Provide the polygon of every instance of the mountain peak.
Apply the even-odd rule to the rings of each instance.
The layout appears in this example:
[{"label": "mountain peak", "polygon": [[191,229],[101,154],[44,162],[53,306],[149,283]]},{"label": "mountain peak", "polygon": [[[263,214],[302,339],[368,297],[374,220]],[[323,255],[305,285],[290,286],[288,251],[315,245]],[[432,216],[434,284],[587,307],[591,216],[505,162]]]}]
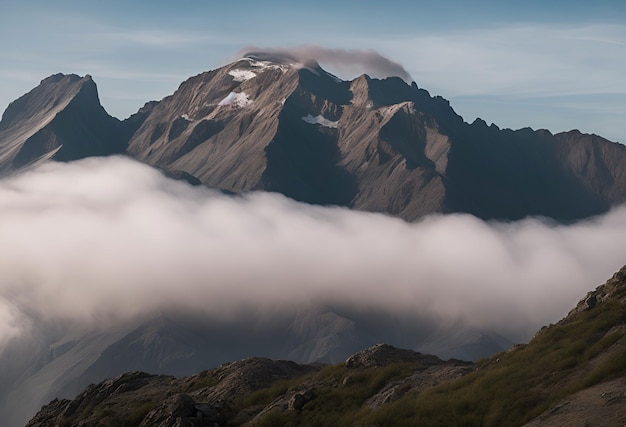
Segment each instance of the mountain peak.
[{"label": "mountain peak", "polygon": [[266,62],[283,65],[289,65],[294,64],[299,62],[295,57],[289,54],[285,53],[272,52],[264,51],[253,51],[249,52],[246,52],[241,59],[244,60],[249,60],[259,62]]},{"label": "mountain peak", "polygon": [[60,73],[56,73],[45,78],[41,80],[40,84],[45,84],[58,83],[64,80],[64,79],[68,81],[73,83],[78,81],[85,80],[85,81],[92,80],[92,77],[87,73],[83,78],[79,75],[73,73],[69,74]]},{"label": "mountain peak", "polygon": [[0,122],[0,138],[3,148],[0,158],[0,172],[13,170],[48,159],[71,160],[87,156],[109,154],[122,151],[116,133],[117,121],[106,113],[100,104],[96,85],[90,75],[81,76],[74,74],[57,73],[42,80],[37,87],[11,103],[4,113]]},{"label": "mountain peak", "polygon": [[323,69],[315,58],[309,57],[305,57],[299,58],[287,52],[271,51],[252,51],[244,54],[242,58],[237,61],[248,61],[251,66],[262,68],[268,67],[273,68],[279,68],[285,71],[289,69],[301,70],[308,71],[319,77],[322,76],[327,76],[338,82],[342,82],[343,80]]},{"label": "mountain peak", "polygon": [[26,94],[9,104],[2,117],[0,124],[0,131],[13,126],[18,119],[24,119],[33,118],[43,112],[49,112],[59,106],[66,103],[78,93],[84,83],[90,82],[94,85],[93,80],[81,77],[75,74],[66,75],[61,73],[56,73],[42,80],[39,85]]}]

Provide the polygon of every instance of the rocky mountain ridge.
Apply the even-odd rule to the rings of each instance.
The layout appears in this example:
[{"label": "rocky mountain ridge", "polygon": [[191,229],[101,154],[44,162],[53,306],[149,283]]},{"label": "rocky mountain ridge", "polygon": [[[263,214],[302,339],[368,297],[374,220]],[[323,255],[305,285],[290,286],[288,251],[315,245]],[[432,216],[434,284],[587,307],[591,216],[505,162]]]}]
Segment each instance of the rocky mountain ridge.
[{"label": "rocky mountain ridge", "polygon": [[[201,426],[255,424],[273,411],[301,411],[306,404],[316,398],[317,390],[328,385],[316,381],[313,377],[329,369],[320,364],[302,365],[293,362],[260,358],[248,358],[185,378],[151,375],[139,372],[129,373],[91,386],[74,400],[55,400],[45,407],[28,425],[32,426],[88,424],[119,424],[134,418],[142,426],[186,425]],[[348,373],[360,374],[364,370],[370,370],[400,363],[412,366],[415,370],[410,377],[399,382],[387,384],[380,392],[371,396],[367,403],[368,407],[376,408],[395,400],[408,391],[417,388],[426,389],[440,382],[459,377],[474,369],[472,363],[453,360],[445,362],[437,357],[379,344],[351,356],[344,364]],[[278,383],[286,390],[266,405],[256,404],[249,406],[240,399],[271,387]],[[342,386],[349,387],[354,378],[348,375],[343,378]],[[290,382],[295,383],[291,388],[286,384]],[[143,411],[143,419],[138,417]]]},{"label": "rocky mountain ridge", "polygon": [[607,426],[622,425],[626,419],[626,303],[626,265],[602,286],[587,295],[561,322],[544,328],[526,345],[519,345],[474,364],[451,359],[445,362],[436,357],[380,344],[354,354],[343,363],[335,366],[299,365],[292,362],[253,358],[227,364],[215,369],[181,379],[137,373],[126,374],[90,387],[74,400],[54,400],[27,424],[32,427],[60,425],[115,424],[132,421],[140,426],[271,425],[344,425],[348,423],[406,425],[474,424],[474,420],[484,425],[566,425],[572,422],[600,423]]},{"label": "rocky mountain ridge", "polygon": [[219,69],[190,78],[173,95],[160,102],[129,142],[128,153],[142,161],[169,170],[184,170],[208,185],[236,192],[258,190],[276,191],[298,200],[319,204],[333,204],[394,215],[410,221],[432,212],[468,212],[483,218],[518,219],[531,214],[569,220],[594,215],[624,201],[626,148],[593,135],[582,135],[576,131],[554,135],[546,131],[502,130],[481,120],[468,124],[454,112],[447,101],[398,78],[379,80],[363,75],[350,82],[342,81],[327,73],[316,64],[305,67],[272,62],[262,57],[247,57]]},{"label": "rocky mountain ridge", "polygon": [[236,193],[256,190],[280,192],[292,198],[313,204],[336,205],[389,214],[411,221],[433,212],[465,212],[481,217],[513,220],[532,215],[570,221],[601,213],[626,200],[626,146],[575,131],[553,135],[545,130],[502,130],[479,119],[471,124],[465,123],[448,102],[398,78],[373,79],[365,75],[345,82],[326,72],[314,61],[302,64],[256,52],[221,68],[194,76],[182,83],[175,93],[158,102],[149,102],[136,114],[121,122],[108,116],[100,105],[92,77],[55,75],[43,80],[42,84],[10,105],[0,123],[0,172],[7,173],[46,159],[64,161],[90,156],[124,153],[183,179]]}]

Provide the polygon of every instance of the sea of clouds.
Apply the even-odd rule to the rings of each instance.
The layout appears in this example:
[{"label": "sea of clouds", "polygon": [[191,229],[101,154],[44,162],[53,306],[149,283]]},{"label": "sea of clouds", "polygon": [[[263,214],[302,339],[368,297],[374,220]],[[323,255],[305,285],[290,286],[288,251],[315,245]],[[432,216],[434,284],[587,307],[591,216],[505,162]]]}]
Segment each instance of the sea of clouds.
[{"label": "sea of clouds", "polygon": [[231,196],[168,179],[157,170],[123,157],[88,159],[70,163],[48,163],[33,170],[0,180],[0,349],[7,341],[28,331],[34,320],[106,324],[168,307],[203,310],[228,319],[250,306],[269,315],[300,305],[329,303],[423,318],[428,317],[492,330],[515,340],[527,340],[540,326],[560,320],[587,292],[603,282],[626,262],[626,208],[618,207],[603,216],[569,225],[559,225],[536,218],[510,223],[486,222],[466,214],[429,216],[414,224],[384,215],[302,204],[270,192]]}]

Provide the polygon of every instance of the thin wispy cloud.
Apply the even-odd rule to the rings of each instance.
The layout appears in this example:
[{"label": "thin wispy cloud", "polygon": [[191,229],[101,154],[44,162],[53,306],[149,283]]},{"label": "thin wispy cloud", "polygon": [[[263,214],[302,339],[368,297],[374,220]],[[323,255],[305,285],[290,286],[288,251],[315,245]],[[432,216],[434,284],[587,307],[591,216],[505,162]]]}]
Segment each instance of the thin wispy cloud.
[{"label": "thin wispy cloud", "polygon": [[597,24],[593,25],[587,25],[577,28],[575,32],[571,30],[562,36],[572,40],[583,41],[587,41],[602,44],[607,44],[621,46],[626,46],[625,29],[623,25],[607,24]]},{"label": "thin wispy cloud", "polygon": [[489,94],[498,95],[534,96],[538,94],[543,96],[600,93],[626,93],[626,26],[614,25],[562,26],[534,24],[502,27],[467,29],[437,34],[424,34],[396,40],[396,45],[387,47],[397,55],[401,55],[407,68],[423,86],[443,91],[450,95]]},{"label": "thin wispy cloud", "polygon": [[[457,29],[415,31],[400,37],[394,34],[384,37],[356,36],[345,41],[357,44],[365,44],[393,57],[402,58],[402,62],[419,86],[448,99],[457,112],[470,122],[478,117],[501,126],[516,129],[523,127],[546,128],[554,132],[578,129],[584,132],[595,133],[615,141],[626,142],[626,129],[620,112],[623,102],[615,96],[626,94],[626,25],[617,24],[581,23],[511,23],[504,25],[495,22],[480,26],[462,26]],[[562,97],[571,97],[576,107],[564,106]],[[598,102],[604,105],[602,110],[597,109]]]},{"label": "thin wispy cloud", "polygon": [[240,56],[250,52],[266,52],[275,55],[283,55],[300,61],[315,60],[333,71],[352,78],[362,74],[368,74],[372,77],[381,78],[397,76],[410,83],[411,77],[404,67],[399,63],[372,49],[349,49],[329,48],[313,44],[307,45],[284,47],[274,47],[266,48],[255,46],[247,46],[239,51]]}]

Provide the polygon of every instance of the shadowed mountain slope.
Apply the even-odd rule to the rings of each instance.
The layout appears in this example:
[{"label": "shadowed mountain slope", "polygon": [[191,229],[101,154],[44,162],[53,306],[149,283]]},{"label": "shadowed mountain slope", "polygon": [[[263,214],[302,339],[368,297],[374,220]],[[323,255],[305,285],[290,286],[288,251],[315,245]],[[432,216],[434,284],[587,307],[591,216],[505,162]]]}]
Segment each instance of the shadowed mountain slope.
[{"label": "shadowed mountain slope", "polygon": [[56,74],[43,80],[39,86],[10,104],[4,113],[0,122],[0,174],[4,174],[38,162],[47,160],[68,161],[87,157],[123,153],[125,146],[119,131],[119,121],[108,115],[99,102],[96,85],[89,75],[84,76]]},{"label": "shadowed mountain slope", "polygon": [[166,169],[186,171],[207,185],[236,192],[256,190],[278,191],[297,200],[318,204],[335,204],[357,209],[387,213],[411,221],[432,212],[467,212],[483,218],[518,219],[532,214],[568,221],[601,213],[626,200],[626,147],[592,135],[583,135],[575,131],[554,135],[546,131],[500,129],[479,119],[470,125],[464,122],[443,98],[430,96],[427,91],[408,85],[398,78],[372,79],[364,75],[350,82],[340,80],[321,69],[317,63],[297,64],[252,55],[216,70],[198,75],[184,82],[174,94],[158,103],[129,142],[128,153],[144,162]]}]

